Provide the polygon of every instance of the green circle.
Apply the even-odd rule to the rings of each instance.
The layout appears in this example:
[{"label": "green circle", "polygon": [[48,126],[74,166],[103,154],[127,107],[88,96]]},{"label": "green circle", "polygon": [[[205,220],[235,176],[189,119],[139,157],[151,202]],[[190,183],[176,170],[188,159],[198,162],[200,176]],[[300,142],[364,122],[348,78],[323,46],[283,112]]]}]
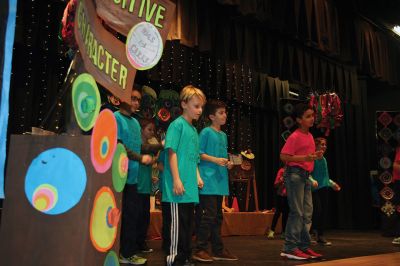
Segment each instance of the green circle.
[{"label": "green circle", "polygon": [[75,116],[78,124],[81,129],[85,131],[89,131],[94,125],[99,113],[101,104],[100,94],[95,80],[92,75],[87,73],[83,73],[78,76],[74,82],[72,88],[72,100]]},{"label": "green circle", "polygon": [[[120,192],[123,190],[127,179],[127,175],[128,171],[124,172],[122,168],[121,169],[120,160],[125,156],[127,159],[127,153],[124,146],[120,143],[118,143],[113,159],[112,168],[112,178],[113,184],[115,191]],[[128,165],[125,166],[128,167]]]}]

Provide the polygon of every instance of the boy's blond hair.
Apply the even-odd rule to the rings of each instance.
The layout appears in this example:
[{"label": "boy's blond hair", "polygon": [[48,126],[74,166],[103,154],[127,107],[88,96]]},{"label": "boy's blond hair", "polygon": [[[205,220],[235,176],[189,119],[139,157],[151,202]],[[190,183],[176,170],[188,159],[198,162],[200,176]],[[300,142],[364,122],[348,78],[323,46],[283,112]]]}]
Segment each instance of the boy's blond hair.
[{"label": "boy's blond hair", "polygon": [[182,101],[186,103],[189,101],[195,96],[202,100],[203,104],[207,103],[206,102],[206,97],[202,91],[192,85],[188,85],[184,87],[180,93],[180,99],[181,103]]}]

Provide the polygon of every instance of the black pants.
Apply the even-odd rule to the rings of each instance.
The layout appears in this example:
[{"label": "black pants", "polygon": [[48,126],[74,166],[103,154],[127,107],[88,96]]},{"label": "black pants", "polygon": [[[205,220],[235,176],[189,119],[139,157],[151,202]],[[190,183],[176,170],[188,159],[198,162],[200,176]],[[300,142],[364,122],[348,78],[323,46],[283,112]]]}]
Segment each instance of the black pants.
[{"label": "black pants", "polygon": [[143,248],[145,246],[145,242],[147,235],[148,228],[150,223],[150,195],[148,194],[144,194],[138,193],[139,202],[138,200],[137,204],[141,206],[140,208],[140,212],[138,216],[137,233],[137,244],[139,249]]},{"label": "black pants", "polygon": [[122,209],[121,233],[120,236],[120,251],[121,255],[127,258],[138,253],[139,252],[139,248],[137,244],[138,233],[139,215],[141,211],[142,206],[138,203],[140,200],[139,194],[137,192],[137,185],[126,184],[123,192]]},{"label": "black pants", "polygon": [[208,251],[208,240],[210,239],[213,254],[218,255],[222,253],[224,246],[221,237],[221,227],[223,219],[222,206],[222,201],[223,197],[219,195],[199,195],[199,203],[196,208],[196,228],[197,226],[196,235],[196,249],[201,250]]},{"label": "black pants", "polygon": [[194,203],[166,203],[163,203],[162,214],[163,212],[163,234],[169,234],[169,238],[164,239],[163,247],[166,252],[166,266],[175,265],[184,265],[185,261],[191,259],[191,254],[192,250],[191,247],[194,216]]},{"label": "black pants", "polygon": [[311,230],[317,232],[318,236],[322,236],[324,235],[325,223],[324,221],[326,213],[327,205],[328,201],[329,189],[328,187],[325,187],[312,192],[313,206],[312,228]]},{"label": "black pants", "polygon": [[276,199],[275,211],[272,222],[271,226],[271,230],[274,231],[275,231],[276,225],[281,214],[282,214],[282,231],[285,231],[287,221],[289,212],[289,208],[287,200],[287,197],[279,196],[281,195],[276,195],[275,199]]}]

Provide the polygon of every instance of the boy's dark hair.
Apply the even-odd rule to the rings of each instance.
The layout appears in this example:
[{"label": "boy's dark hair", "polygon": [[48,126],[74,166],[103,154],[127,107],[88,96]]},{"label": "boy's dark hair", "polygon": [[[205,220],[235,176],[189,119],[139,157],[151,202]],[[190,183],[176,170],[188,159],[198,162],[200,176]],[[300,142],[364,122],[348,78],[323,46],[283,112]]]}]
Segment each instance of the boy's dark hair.
[{"label": "boy's dark hair", "polygon": [[295,105],[294,113],[295,117],[301,119],[304,114],[307,110],[313,110],[308,104],[304,103],[299,103]]},{"label": "boy's dark hair", "polygon": [[142,85],[140,85],[136,83],[134,83],[132,89],[132,91],[138,91],[141,95],[142,93]]},{"label": "boy's dark hair", "polygon": [[217,110],[217,109],[221,108],[225,108],[226,110],[226,104],[223,102],[219,100],[215,99],[211,99],[207,101],[205,108],[205,112],[204,112],[207,118],[209,118],[210,115],[215,115]]}]

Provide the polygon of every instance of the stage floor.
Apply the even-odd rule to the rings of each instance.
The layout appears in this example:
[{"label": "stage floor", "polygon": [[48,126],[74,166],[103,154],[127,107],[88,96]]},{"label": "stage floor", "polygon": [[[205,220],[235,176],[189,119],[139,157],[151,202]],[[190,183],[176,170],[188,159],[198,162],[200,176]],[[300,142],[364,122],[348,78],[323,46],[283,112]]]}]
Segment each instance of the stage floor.
[{"label": "stage floor", "polygon": [[[381,237],[380,232],[335,231],[331,232],[328,231],[326,235],[328,240],[332,241],[333,245],[329,247],[317,246],[312,246],[315,250],[325,255],[324,259],[319,261],[301,261],[284,260],[279,257],[283,242],[278,235],[277,239],[269,240],[263,236],[231,236],[223,238],[225,245],[231,252],[239,257],[239,261],[235,262],[215,262],[211,264],[215,266],[222,265],[295,265],[306,264],[327,266],[330,265],[361,265],[365,266],[390,265],[400,265],[400,247],[391,244],[392,238]],[[163,256],[161,249],[161,240],[152,240],[148,242],[149,246],[156,250],[148,256],[148,265],[164,265]],[[337,261],[334,260],[353,258],[351,260]],[[362,256],[370,256],[368,259]],[[373,256],[383,254],[382,256]]]}]

